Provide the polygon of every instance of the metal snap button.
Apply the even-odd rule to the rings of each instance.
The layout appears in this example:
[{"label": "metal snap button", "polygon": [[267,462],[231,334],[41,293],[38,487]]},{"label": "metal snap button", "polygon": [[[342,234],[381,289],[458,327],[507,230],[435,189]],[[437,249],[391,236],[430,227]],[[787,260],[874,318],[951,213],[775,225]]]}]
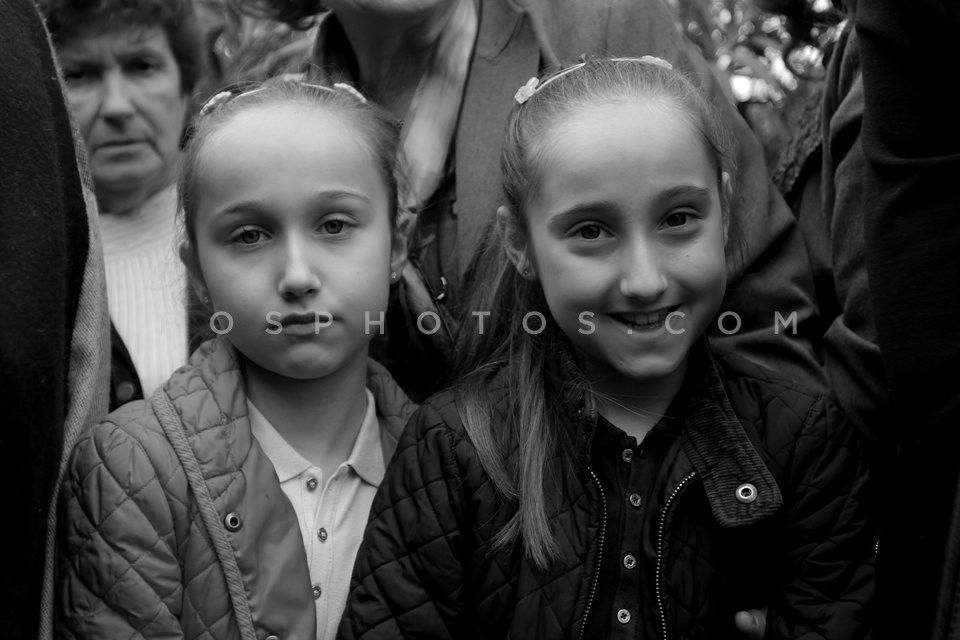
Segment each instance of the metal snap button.
[{"label": "metal snap button", "polygon": [[633,508],[639,508],[642,502],[641,496],[637,493],[632,493],[629,497],[629,502]]},{"label": "metal snap button", "polygon": [[239,515],[231,511],[224,519],[224,524],[228,531],[234,532],[240,529],[242,525],[242,521]]},{"label": "metal snap button", "polygon": [[624,556],[623,560],[623,564],[626,569],[630,570],[636,567],[637,562],[635,556],[627,554],[629,555]]},{"label": "metal snap button", "polygon": [[736,490],[736,498],[743,503],[753,503],[757,498],[758,492],[755,486],[749,483],[743,483]]},{"label": "metal snap button", "polygon": [[313,491],[317,488],[318,484],[318,481],[314,478],[309,478],[306,484],[307,487],[309,491]]},{"label": "metal snap button", "polygon": [[327,541],[328,535],[327,530],[324,528],[320,528],[318,531],[318,536],[319,540],[323,543]]},{"label": "metal snap button", "polygon": [[312,586],[312,590],[313,596],[315,600],[320,598],[322,593],[322,590],[320,586],[316,584]]},{"label": "metal snap button", "polygon": [[629,623],[631,619],[631,615],[629,611],[625,609],[620,609],[617,613],[617,619],[621,624],[625,624]]},{"label": "metal snap button", "polygon": [[628,463],[632,461],[633,455],[633,450],[628,448],[622,451],[622,456],[623,461]]}]

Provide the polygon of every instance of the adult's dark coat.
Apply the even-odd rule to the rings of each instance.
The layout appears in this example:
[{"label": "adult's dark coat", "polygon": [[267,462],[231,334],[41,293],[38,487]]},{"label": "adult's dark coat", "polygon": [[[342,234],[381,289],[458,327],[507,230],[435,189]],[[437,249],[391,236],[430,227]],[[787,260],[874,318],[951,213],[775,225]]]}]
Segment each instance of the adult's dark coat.
[{"label": "adult's dark coat", "polygon": [[48,597],[53,574],[44,572],[53,533],[52,508],[61,469],[79,430],[105,413],[107,386],[107,320],[102,255],[96,227],[97,209],[79,138],[74,132],[48,34],[34,3],[29,0],[0,1],[0,222],[0,368],[0,486],[4,487],[5,538],[7,547],[0,565],[0,616],[3,638],[36,638],[46,638],[50,630],[50,598],[41,599],[44,588]]}]

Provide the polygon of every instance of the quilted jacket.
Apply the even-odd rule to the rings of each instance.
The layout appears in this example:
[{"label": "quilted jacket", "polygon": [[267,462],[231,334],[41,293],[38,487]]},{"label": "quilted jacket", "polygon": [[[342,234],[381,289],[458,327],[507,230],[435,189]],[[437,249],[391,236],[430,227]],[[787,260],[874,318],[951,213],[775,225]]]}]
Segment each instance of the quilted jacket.
[{"label": "quilted jacket", "polygon": [[[766,638],[857,639],[869,636],[868,612],[873,593],[875,535],[866,513],[867,472],[854,432],[840,411],[825,397],[773,379],[768,371],[744,362],[735,369],[703,351],[690,366],[684,428],[663,494],[647,513],[658,520],[656,588],[660,620],[643,620],[651,638],[717,639],[737,637],[731,624],[738,609],[768,607]],[[561,453],[552,456],[545,476],[548,516],[560,546],[560,556],[545,570],[537,570],[517,544],[494,550],[493,539],[517,511],[516,501],[499,493],[485,472],[461,421],[455,389],[430,398],[411,419],[373,505],[340,632],[341,638],[582,638],[595,594],[600,558],[619,547],[605,530],[604,499],[590,465],[590,448],[597,413],[576,385],[567,385],[555,393],[565,419],[558,432]],[[509,390],[502,370],[489,376],[487,388],[505,428],[518,428],[507,418]],[[757,487],[754,501],[738,499],[738,488],[748,483]],[[507,456],[508,467],[515,459],[515,450]]]},{"label": "quilted jacket", "polygon": [[[232,347],[223,338],[205,342],[150,400],[127,403],[82,437],[73,450],[62,492],[58,540],[57,635],[62,638],[113,638],[262,639],[266,637],[312,639],[316,634],[315,609],[304,548],[294,509],[283,493],[273,466],[251,434],[240,364]],[[384,369],[370,361],[367,384],[376,400],[385,458],[389,458],[414,407]]]}]

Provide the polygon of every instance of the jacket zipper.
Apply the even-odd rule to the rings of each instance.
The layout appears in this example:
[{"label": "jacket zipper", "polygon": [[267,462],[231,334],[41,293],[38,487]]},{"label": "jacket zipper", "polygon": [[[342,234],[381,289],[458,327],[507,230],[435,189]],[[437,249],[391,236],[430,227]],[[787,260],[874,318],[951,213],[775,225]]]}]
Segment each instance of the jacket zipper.
[{"label": "jacket zipper", "polygon": [[662,573],[664,540],[667,515],[670,507],[682,489],[697,475],[696,471],[692,472],[680,482],[668,498],[661,512],[658,530],[658,536],[656,570],[656,597],[661,624],[662,632],[662,640],[668,640],[668,625],[663,603],[663,595],[662,586],[663,582]]},{"label": "jacket zipper", "polygon": [[606,508],[605,495],[602,487],[593,470],[588,469],[593,482],[599,491],[601,500],[601,517],[598,544],[597,560],[592,582],[580,629],[579,639],[583,640],[589,614],[591,610],[597,587],[602,559],[606,524]]}]

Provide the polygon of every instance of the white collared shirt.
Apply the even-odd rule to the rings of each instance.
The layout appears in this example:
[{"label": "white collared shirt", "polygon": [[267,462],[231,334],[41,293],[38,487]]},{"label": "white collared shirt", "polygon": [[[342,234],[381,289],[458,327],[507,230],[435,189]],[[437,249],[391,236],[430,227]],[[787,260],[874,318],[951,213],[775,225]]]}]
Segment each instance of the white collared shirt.
[{"label": "white collared shirt", "polygon": [[377,419],[375,401],[371,392],[367,389],[367,407],[357,438],[347,459],[331,474],[325,475],[322,469],[313,465],[290,446],[248,399],[252,433],[275,468],[282,489],[296,512],[304,542],[316,606],[318,640],[333,640],[347,599],[354,562],[368,518],[373,498],[384,475],[384,464],[379,423]]}]

